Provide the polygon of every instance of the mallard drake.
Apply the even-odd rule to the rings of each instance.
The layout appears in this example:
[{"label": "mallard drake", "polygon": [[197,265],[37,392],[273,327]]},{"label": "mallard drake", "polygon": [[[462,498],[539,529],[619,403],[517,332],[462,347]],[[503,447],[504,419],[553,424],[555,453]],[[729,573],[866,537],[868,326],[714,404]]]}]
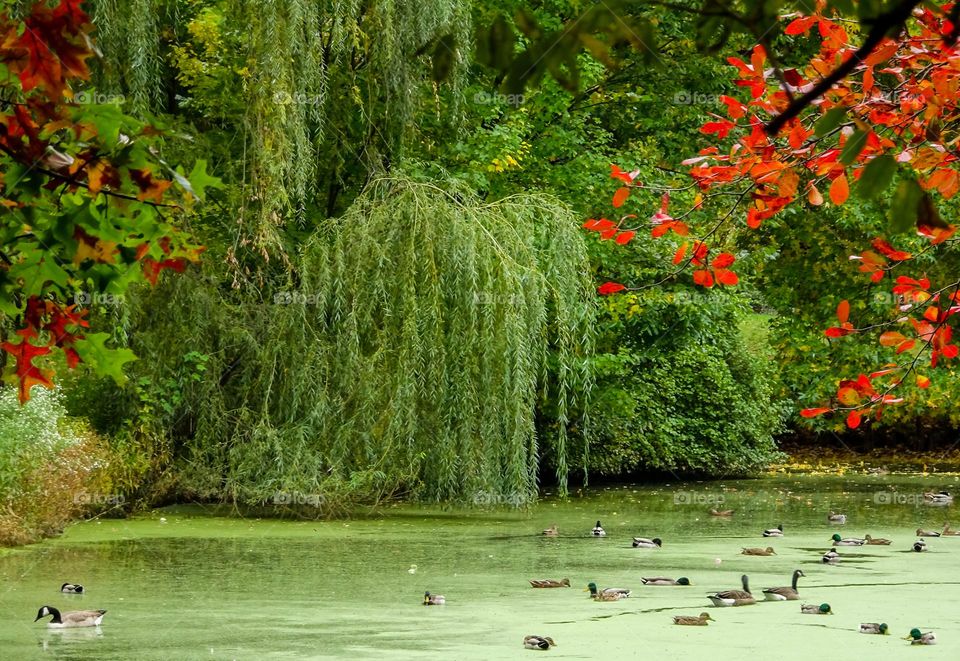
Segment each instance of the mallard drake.
[{"label": "mallard drake", "polygon": [[606,536],[606,531],[602,528],[600,520],[598,520],[594,528],[592,529],[591,534],[596,537],[602,537]]},{"label": "mallard drake", "polygon": [[833,549],[829,549],[822,557],[822,563],[836,563],[840,561],[841,557],[839,553]]},{"label": "mallard drake", "polygon": [[571,585],[569,578],[565,578],[560,580],[546,579],[534,579],[528,580],[533,588],[553,588],[570,587]]},{"label": "mallard drake", "polygon": [[827,516],[828,523],[845,524],[846,520],[846,515],[841,513],[835,513],[831,511]]},{"label": "mallard drake", "polygon": [[762,532],[763,537],[783,537],[783,525],[779,524],[776,528],[768,529]]},{"label": "mallard drake", "polygon": [[924,500],[930,503],[945,504],[953,502],[953,495],[946,491],[942,490],[938,492],[926,492],[923,494]]},{"label": "mallard drake", "polygon": [[633,537],[632,547],[637,548],[660,548],[662,545],[662,540],[659,538],[651,538],[653,539]]},{"label": "mallard drake", "polygon": [[922,633],[920,629],[914,627],[905,638],[906,640],[910,640],[913,645],[931,645],[936,644],[936,638],[933,632]]},{"label": "mallard drake", "polygon": [[801,605],[801,613],[806,614],[816,614],[820,615],[833,614],[830,605],[826,603],[823,603],[818,606],[814,604],[805,604]]},{"label": "mallard drake", "polygon": [[557,537],[559,533],[558,534],[558,529],[556,523],[550,527],[542,531],[543,536],[553,537]]},{"label": "mallard drake", "polygon": [[762,592],[767,600],[797,600],[799,597],[797,586],[799,577],[804,577],[805,575],[800,569],[796,569],[793,573],[790,587],[777,587],[764,589]]},{"label": "mallard drake", "polygon": [[758,556],[765,556],[776,555],[775,550],[771,547],[762,548],[756,547],[751,548],[742,548],[741,554],[745,555]]},{"label": "mallard drake", "polygon": [[715,621],[708,613],[704,612],[697,616],[673,616],[673,623],[677,625],[706,626],[709,621]]},{"label": "mallard drake", "polygon": [[937,531],[927,530],[920,528],[916,529],[916,535],[919,537],[940,537],[941,533]]},{"label": "mallard drake", "polygon": [[960,536],[960,530],[953,530],[948,523],[945,523],[943,530],[940,534],[942,536]]},{"label": "mallard drake", "polygon": [[859,631],[860,633],[871,634],[881,634],[879,635],[887,634],[889,628],[886,623],[864,623],[860,624]]},{"label": "mallard drake", "polygon": [[741,579],[742,583],[742,590],[729,590],[716,593],[707,596],[715,606],[722,607],[728,607],[748,605],[755,603],[755,599],[749,590],[748,579],[748,575],[742,575]]},{"label": "mallard drake", "polygon": [[551,637],[532,635],[524,636],[524,646],[526,649],[547,650],[551,647],[557,645]]},{"label": "mallard drake", "polygon": [[589,590],[591,598],[597,601],[616,601],[620,599],[629,597],[631,593],[631,589],[621,588],[606,588],[599,590],[594,582],[588,584],[587,590]]},{"label": "mallard drake", "polygon": [[439,595],[431,594],[428,590],[424,595],[423,605],[427,606],[432,605],[441,605],[445,604],[445,598],[443,595]]},{"label": "mallard drake", "polygon": [[663,586],[688,586],[692,585],[687,577],[681,577],[677,579],[673,579],[666,577],[652,577],[650,578],[641,578],[643,585]]},{"label": "mallard drake", "polygon": [[708,512],[711,516],[720,517],[728,517],[733,516],[734,510],[722,510],[712,509]]},{"label": "mallard drake", "polygon": [[78,594],[83,593],[84,589],[82,585],[79,584],[63,583],[60,589],[60,592],[65,593]]},{"label": "mallard drake", "polygon": [[891,540],[883,538],[874,538],[868,533],[865,537],[865,543],[868,545],[889,545],[892,543]]},{"label": "mallard drake", "polygon": [[94,610],[74,611],[62,613],[56,608],[49,606],[44,606],[39,609],[35,622],[47,616],[52,616],[52,620],[47,623],[48,628],[65,628],[88,627],[99,626],[107,610]]},{"label": "mallard drake", "polygon": [[867,540],[858,538],[843,538],[838,534],[834,534],[831,539],[833,540],[833,546],[863,546]]},{"label": "mallard drake", "polygon": [[913,543],[912,550],[916,552],[924,552],[928,550],[926,542],[921,538]]}]

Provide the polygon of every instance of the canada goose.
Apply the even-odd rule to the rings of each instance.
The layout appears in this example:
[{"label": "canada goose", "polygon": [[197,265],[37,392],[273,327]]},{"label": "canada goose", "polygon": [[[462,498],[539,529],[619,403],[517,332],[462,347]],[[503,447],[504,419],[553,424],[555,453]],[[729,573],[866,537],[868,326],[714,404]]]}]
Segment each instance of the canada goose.
[{"label": "canada goose", "polygon": [[800,569],[796,569],[792,575],[792,582],[790,587],[783,587],[767,588],[762,591],[767,600],[797,600],[799,597],[797,586],[799,577],[804,577],[805,575]]},{"label": "canada goose", "polygon": [[601,590],[598,589],[596,583],[592,582],[587,585],[591,598],[597,601],[616,601],[620,599],[629,597],[631,593],[631,589],[621,588],[605,588]]},{"label": "canada goose", "polygon": [[592,529],[591,534],[596,537],[602,537],[606,536],[606,531],[602,528],[600,520],[598,520],[595,527]]},{"label": "canada goose", "polygon": [[424,595],[423,605],[429,606],[430,605],[441,605],[445,604],[445,598],[443,595],[439,595],[431,594],[428,590]]},{"label": "canada goose", "polygon": [[662,545],[662,540],[659,538],[654,538],[650,539],[646,538],[640,538],[634,537],[632,544],[633,548],[660,548]]},{"label": "canada goose", "polygon": [[681,577],[677,579],[673,579],[666,577],[651,577],[649,578],[641,578],[643,585],[663,586],[690,586],[691,584],[688,578],[684,577]]},{"label": "canada goose", "polygon": [[554,537],[558,537],[558,529],[556,523],[549,528],[542,531],[542,536]]},{"label": "canada goose", "polygon": [[551,588],[570,587],[570,580],[567,578],[559,580],[549,579],[534,579],[528,580],[533,588]]},{"label": "canada goose", "polygon": [[920,629],[914,627],[905,638],[906,640],[910,640],[912,645],[932,645],[936,644],[936,638],[933,632],[922,633]]},{"label": "canada goose", "polygon": [[762,532],[763,537],[783,537],[783,527],[780,523],[776,528],[768,529]]},{"label": "canada goose", "polygon": [[820,615],[833,614],[830,605],[826,603],[824,603],[818,606],[813,604],[805,604],[801,605],[801,613],[806,614],[816,614]]},{"label": "canada goose", "polygon": [[775,551],[773,547],[769,547],[763,548],[754,547],[752,548],[742,548],[741,554],[745,555],[756,556],[765,556],[776,555]]},{"label": "canada goose", "polygon": [[64,583],[60,588],[60,592],[64,593],[68,593],[79,594],[83,592],[83,586],[79,584]]},{"label": "canada goose", "polygon": [[532,635],[524,636],[524,646],[526,649],[547,650],[552,646],[556,646],[556,644],[551,637]]},{"label": "canada goose", "polygon": [[39,609],[35,622],[47,616],[52,616],[52,620],[47,623],[48,628],[66,628],[99,626],[107,610],[95,610],[73,611],[62,613],[56,608],[49,606],[44,606]]},{"label": "canada goose", "polygon": [[708,613],[704,612],[697,616],[674,616],[673,619],[674,624],[679,625],[706,626],[709,621],[715,621]]},{"label": "canada goose", "polygon": [[742,590],[730,590],[718,592],[708,596],[714,605],[720,607],[724,606],[729,607],[755,604],[755,599],[749,590],[748,575],[742,575],[741,579],[742,583]]}]

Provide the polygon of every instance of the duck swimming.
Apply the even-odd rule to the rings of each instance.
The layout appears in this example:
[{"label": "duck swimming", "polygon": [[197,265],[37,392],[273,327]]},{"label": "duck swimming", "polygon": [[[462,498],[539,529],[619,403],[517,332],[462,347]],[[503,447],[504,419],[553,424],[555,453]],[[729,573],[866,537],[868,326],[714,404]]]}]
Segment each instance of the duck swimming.
[{"label": "duck swimming", "polygon": [[763,537],[782,537],[784,533],[782,524],[779,524],[776,528],[768,529],[762,532]]},{"label": "duck swimming", "polygon": [[596,523],[595,527],[591,530],[591,534],[596,537],[602,537],[606,536],[606,532],[602,527],[599,519]]}]

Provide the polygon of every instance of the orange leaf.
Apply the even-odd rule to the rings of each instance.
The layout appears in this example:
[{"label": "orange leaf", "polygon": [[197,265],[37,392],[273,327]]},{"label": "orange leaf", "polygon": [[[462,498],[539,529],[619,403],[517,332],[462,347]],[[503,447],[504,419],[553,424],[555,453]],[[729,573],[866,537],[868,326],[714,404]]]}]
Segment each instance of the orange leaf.
[{"label": "orange leaf", "polygon": [[625,202],[629,196],[630,192],[629,188],[624,186],[617,190],[613,197],[612,203],[614,207],[618,208],[622,206]]},{"label": "orange leaf", "polygon": [[917,387],[923,389],[927,389],[931,385],[931,381],[929,378],[922,375],[917,375],[916,379],[916,383]]},{"label": "orange leaf", "polygon": [[856,429],[861,423],[861,414],[857,411],[851,411],[847,418],[846,422],[847,426],[851,429]]},{"label": "orange leaf", "polygon": [[636,231],[626,231],[616,235],[615,242],[621,245],[625,245],[631,240],[633,239],[636,234]]},{"label": "orange leaf", "polygon": [[688,247],[688,243],[683,243],[677,250],[673,258],[672,263],[675,265],[679,265],[683,260],[685,256]]},{"label": "orange leaf", "polygon": [[626,289],[624,285],[617,283],[611,282],[607,282],[596,289],[600,295],[608,295],[613,294]]},{"label": "orange leaf", "polygon": [[845,324],[848,320],[849,316],[850,306],[848,300],[845,299],[840,302],[837,307],[836,314],[838,320],[841,325]]},{"label": "orange leaf", "polygon": [[801,410],[800,415],[805,418],[811,418],[816,417],[833,410],[829,408],[822,407],[820,408],[809,408]]},{"label": "orange leaf", "polygon": [[895,346],[905,341],[906,337],[901,333],[894,331],[889,331],[882,333],[879,339],[879,343],[883,346]]},{"label": "orange leaf", "polygon": [[809,185],[807,197],[809,203],[813,206],[821,206],[824,202],[824,198],[815,185],[811,184]]},{"label": "orange leaf", "polygon": [[845,174],[842,174],[834,179],[829,189],[830,200],[836,205],[841,205],[849,198],[849,185]]}]

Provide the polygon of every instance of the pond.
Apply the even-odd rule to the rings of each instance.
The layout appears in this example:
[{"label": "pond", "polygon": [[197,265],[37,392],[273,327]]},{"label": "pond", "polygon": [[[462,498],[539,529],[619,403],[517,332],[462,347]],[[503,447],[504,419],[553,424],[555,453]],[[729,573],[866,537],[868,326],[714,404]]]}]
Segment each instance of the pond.
[{"label": "pond", "polygon": [[[642,657],[696,659],[803,659],[838,656],[902,659],[906,654],[951,660],[960,659],[960,537],[929,539],[928,553],[910,552],[917,526],[940,530],[959,506],[933,507],[922,504],[922,491],[960,489],[957,475],[789,476],[739,481],[616,486],[583,490],[564,502],[548,497],[526,511],[454,511],[404,505],[346,521],[313,522],[214,516],[200,507],[171,507],[126,520],[104,519],[73,525],[61,538],[0,554],[0,659],[270,659],[381,658],[510,659],[545,653],[559,658]],[[748,573],[755,594],[763,587],[788,585],[793,569],[802,568],[801,601],[769,602],[738,608],[712,608],[706,594],[739,586],[741,573]],[[100,628],[56,631],[32,620],[43,604],[66,610],[103,608],[108,611]],[[842,560],[836,567],[820,563],[833,534],[892,538],[893,545],[841,548]],[[633,588],[632,597],[613,603],[594,603],[582,589],[589,583]],[[902,637],[913,627],[937,632],[938,646],[913,649]],[[716,620],[706,627],[673,626],[672,615],[706,612]],[[690,577],[692,587],[651,587],[640,584],[643,576]],[[526,634],[551,635],[558,645],[546,653],[522,649]],[[527,579],[570,577],[573,588],[532,590]],[[887,622],[893,635],[874,636],[857,633],[861,622]],[[800,603],[830,603],[833,616],[801,615]],[[662,537],[662,549],[631,548],[632,536]],[[742,546],[775,547],[774,557],[743,556]],[[57,589],[64,581],[83,583],[87,593],[63,596]],[[445,606],[423,607],[424,590],[446,595]],[[729,519],[708,516],[708,509],[721,501],[736,513]],[[760,531],[783,523],[785,537],[765,540]],[[826,515],[830,510],[847,513],[846,525],[827,524]],[[588,536],[598,518],[608,533],[604,539]],[[561,536],[547,539],[539,532],[556,523]]]}]

